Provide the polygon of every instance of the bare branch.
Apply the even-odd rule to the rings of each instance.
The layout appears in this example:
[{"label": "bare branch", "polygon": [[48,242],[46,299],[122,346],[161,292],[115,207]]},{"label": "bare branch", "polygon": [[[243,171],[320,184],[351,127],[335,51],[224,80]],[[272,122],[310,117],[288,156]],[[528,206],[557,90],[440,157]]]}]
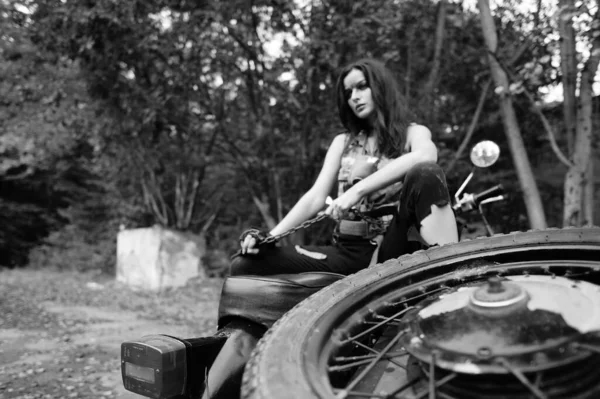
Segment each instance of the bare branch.
[{"label": "bare branch", "polygon": [[150,209],[159,222],[164,226],[168,226],[168,219],[167,215],[162,212],[157,203],[155,198],[150,191],[149,187],[147,185],[146,181],[142,178],[141,182],[144,198],[146,204]]},{"label": "bare branch", "polygon": [[[467,147],[476,128],[483,109],[488,92],[492,81],[490,78],[484,85],[473,117],[466,134],[457,151],[454,157],[446,169],[445,173],[449,174],[453,169]],[[525,40],[513,55],[513,57],[508,61],[510,66],[517,62],[524,52],[531,46],[531,42]]]},{"label": "bare branch", "polygon": [[205,222],[200,230],[200,234],[202,235],[205,235],[208,230],[218,215],[218,210],[211,214],[211,215]]},{"label": "bare branch", "polygon": [[583,225],[588,226],[592,226],[594,223],[594,199],[595,195],[594,172],[594,157],[590,157],[590,158],[584,181],[583,200],[582,215],[583,213]]},{"label": "bare branch", "polygon": [[275,219],[271,215],[270,207],[268,201],[268,199],[264,198],[259,198],[253,191],[252,198],[254,203],[261,214],[269,230],[273,229],[277,223]]},{"label": "bare branch", "polygon": [[488,92],[491,85],[491,80],[488,80],[484,85],[482,89],[476,109],[466,134],[457,151],[456,152],[454,157],[446,169],[445,173],[448,174],[450,173],[458,161],[467,147],[479,121],[482,112],[483,106],[487,97]]},{"label": "bare branch", "polygon": [[424,86],[424,97],[427,99],[432,96],[437,82],[441,61],[441,56],[443,45],[445,30],[445,25],[447,4],[447,0],[440,0],[439,5],[435,38],[435,44],[433,61],[433,65],[430,71],[427,81]]},{"label": "bare branch", "polygon": [[276,194],[277,214],[280,221],[283,217],[283,207],[281,189],[280,180],[278,171],[274,168],[272,171],[274,186],[275,196]]},{"label": "bare branch", "polygon": [[[536,113],[539,117],[549,137],[551,147],[561,162],[567,166],[571,166],[571,163],[558,146],[553,130],[547,119],[539,107],[537,106],[532,94],[528,90],[524,88],[524,93],[532,105]],[[494,58],[502,68],[511,80],[516,81],[515,76],[510,67],[517,61],[520,56],[529,46],[529,42],[525,42],[520,48],[510,61],[508,65],[504,65],[495,53],[489,52],[490,56]]]},{"label": "bare branch", "polygon": [[183,228],[182,224],[184,203],[184,190],[185,192],[183,172],[181,172],[176,175],[175,182],[175,196],[174,201],[175,223],[178,230]]},{"label": "bare branch", "polygon": [[270,229],[276,226],[276,222],[270,212],[268,201],[261,199],[252,185],[252,178],[248,170],[248,168],[243,158],[243,153],[238,149],[230,138],[224,135],[226,140],[233,151],[230,154],[239,166],[246,178],[244,179],[251,194],[254,203],[266,224]]},{"label": "bare branch", "polygon": [[559,32],[560,36],[561,80],[563,88],[563,116],[566,130],[567,148],[568,154],[572,154],[574,149],[574,143],[576,132],[576,116],[577,112],[576,108],[577,70],[577,62],[575,54],[575,31],[573,27],[572,17],[568,17],[576,11],[573,0],[562,0],[558,2],[560,8],[557,14]]},{"label": "bare branch", "polygon": [[187,203],[188,203],[187,208],[187,212],[184,219],[186,227],[190,225],[195,208],[197,199],[198,190],[200,185],[200,180],[198,171],[193,171],[191,181],[192,179],[192,185]]},{"label": "bare branch", "polygon": [[539,117],[542,123],[547,134],[553,151],[558,158],[562,163],[568,167],[573,166],[572,162],[566,157],[558,146],[554,132],[551,126],[546,117],[541,110],[539,106],[537,106],[532,94],[525,88],[524,93],[530,102],[535,112]]}]

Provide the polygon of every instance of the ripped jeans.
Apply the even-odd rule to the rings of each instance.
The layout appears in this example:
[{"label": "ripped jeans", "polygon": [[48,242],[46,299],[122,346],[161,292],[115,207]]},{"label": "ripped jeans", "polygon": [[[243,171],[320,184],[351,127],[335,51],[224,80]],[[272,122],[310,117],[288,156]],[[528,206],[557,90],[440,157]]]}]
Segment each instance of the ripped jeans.
[{"label": "ripped jeans", "polygon": [[[332,245],[322,246],[291,246],[276,247],[262,251],[255,255],[245,255],[237,254],[233,256],[230,271],[230,275],[267,275],[316,271],[337,273],[347,275],[368,267],[377,245],[374,241],[359,237],[338,237]],[[432,205],[443,206],[451,202],[444,173],[436,163],[427,162],[418,164],[409,171],[404,179],[399,208],[385,234],[377,256],[377,263],[428,247],[420,237],[419,233],[421,221],[430,214]]]}]

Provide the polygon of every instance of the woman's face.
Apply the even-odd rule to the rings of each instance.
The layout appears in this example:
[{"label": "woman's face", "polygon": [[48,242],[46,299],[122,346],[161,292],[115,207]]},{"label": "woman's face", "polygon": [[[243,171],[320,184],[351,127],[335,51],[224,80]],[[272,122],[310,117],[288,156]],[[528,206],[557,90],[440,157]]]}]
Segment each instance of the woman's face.
[{"label": "woman's face", "polygon": [[357,117],[362,119],[369,118],[375,109],[371,91],[363,72],[357,69],[352,69],[343,80],[344,91],[349,106]]}]

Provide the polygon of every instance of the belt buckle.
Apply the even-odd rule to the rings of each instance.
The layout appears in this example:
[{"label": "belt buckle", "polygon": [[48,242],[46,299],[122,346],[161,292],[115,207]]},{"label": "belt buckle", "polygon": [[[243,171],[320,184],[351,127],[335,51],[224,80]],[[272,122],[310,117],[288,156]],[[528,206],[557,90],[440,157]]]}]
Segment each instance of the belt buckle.
[{"label": "belt buckle", "polygon": [[376,236],[381,234],[384,232],[384,228],[380,225],[375,223],[367,223],[367,229],[368,237]]}]

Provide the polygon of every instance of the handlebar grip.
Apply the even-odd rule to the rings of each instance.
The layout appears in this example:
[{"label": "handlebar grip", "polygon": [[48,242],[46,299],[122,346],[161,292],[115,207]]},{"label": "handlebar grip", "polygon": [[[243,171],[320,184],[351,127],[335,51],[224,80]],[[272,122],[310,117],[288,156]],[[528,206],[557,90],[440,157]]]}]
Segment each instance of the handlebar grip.
[{"label": "handlebar grip", "polygon": [[478,194],[474,195],[473,199],[474,203],[478,205],[478,204],[486,199],[491,198],[495,196],[500,195],[504,192],[504,187],[500,184],[497,185],[492,187]]}]

